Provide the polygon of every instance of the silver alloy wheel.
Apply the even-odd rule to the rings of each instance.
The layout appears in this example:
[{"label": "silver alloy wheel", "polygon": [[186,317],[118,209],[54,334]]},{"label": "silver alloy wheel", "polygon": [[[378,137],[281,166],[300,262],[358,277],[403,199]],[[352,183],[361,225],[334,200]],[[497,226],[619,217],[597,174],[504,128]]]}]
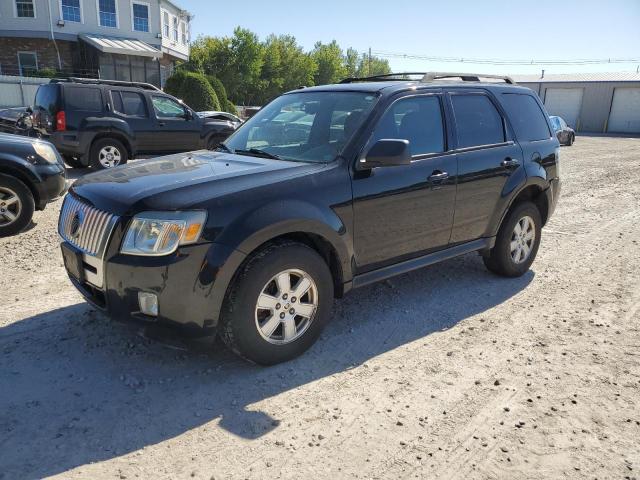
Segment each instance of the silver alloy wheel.
[{"label": "silver alloy wheel", "polygon": [[512,234],[510,244],[510,252],[512,260],[517,264],[520,264],[524,262],[530,257],[534,242],[536,233],[534,220],[529,216],[523,216],[517,223]]},{"label": "silver alloy wheel", "polygon": [[318,305],[318,291],[314,280],[304,271],[297,269],[287,269],[271,278],[263,288],[256,303],[255,314],[256,327],[261,336],[270,343],[282,345],[290,343],[296,340],[304,334],[314,320]]},{"label": "silver alloy wheel", "polygon": [[6,187],[0,187],[0,226],[5,227],[13,223],[19,217],[22,210],[22,204],[20,199],[16,192]]},{"label": "silver alloy wheel", "polygon": [[120,164],[122,157],[121,153],[117,147],[113,146],[105,146],[100,150],[98,155],[98,159],[101,165],[105,168],[111,168],[116,166]]}]

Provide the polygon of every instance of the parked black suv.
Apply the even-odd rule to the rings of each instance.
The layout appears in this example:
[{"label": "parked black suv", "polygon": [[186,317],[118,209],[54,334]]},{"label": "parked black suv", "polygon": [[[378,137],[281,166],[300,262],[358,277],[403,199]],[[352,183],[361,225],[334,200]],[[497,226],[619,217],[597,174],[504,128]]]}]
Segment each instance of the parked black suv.
[{"label": "parked black suv", "polygon": [[163,92],[153,85],[142,83],[71,78],[66,80],[52,80],[49,84],[41,85],[37,92],[33,109],[33,127],[53,143],[71,167],[93,166],[102,169],[124,164],[136,155],[167,154],[214,147],[230,135],[237,127],[228,122],[200,118],[193,110],[179,100]]},{"label": "parked black suv", "polygon": [[59,224],[64,259],[73,284],[93,303],[114,317],[180,325],[205,332],[218,331],[230,348],[256,363],[270,364],[293,358],[311,346],[329,318],[333,299],[357,287],[469,252],[480,252],[489,270],[511,278],[527,272],[537,253],[542,229],[555,207],[560,190],[558,167],[559,145],[540,100],[530,89],[507,83],[480,82],[478,76],[462,75],[464,82],[446,80],[459,74],[427,74],[418,81],[404,80],[405,74],[295,90],[277,98],[248,121],[215,152],[197,152],[150,160],[86,176],[74,184],[64,203]]},{"label": "parked black suv", "polygon": [[66,190],[65,168],[61,158],[53,146],[49,142],[17,135],[0,133],[0,237],[16,234],[23,230],[31,221],[34,210],[43,210],[48,203],[63,195]]}]

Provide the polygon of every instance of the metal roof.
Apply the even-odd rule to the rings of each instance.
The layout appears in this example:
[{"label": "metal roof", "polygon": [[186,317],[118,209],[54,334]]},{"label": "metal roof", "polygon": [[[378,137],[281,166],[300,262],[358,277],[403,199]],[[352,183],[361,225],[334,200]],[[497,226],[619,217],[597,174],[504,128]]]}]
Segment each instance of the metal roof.
[{"label": "metal roof", "polygon": [[538,83],[561,82],[622,82],[633,81],[640,82],[640,73],[634,72],[606,72],[604,73],[585,73],[563,74],[545,74],[543,78],[540,74],[526,75],[513,75],[512,78],[518,83]]},{"label": "metal roof", "polygon": [[162,58],[163,54],[160,50],[140,40],[111,37],[93,34],[81,34],[79,37],[84,41],[96,48],[102,52],[106,53],[130,55],[157,58]]}]

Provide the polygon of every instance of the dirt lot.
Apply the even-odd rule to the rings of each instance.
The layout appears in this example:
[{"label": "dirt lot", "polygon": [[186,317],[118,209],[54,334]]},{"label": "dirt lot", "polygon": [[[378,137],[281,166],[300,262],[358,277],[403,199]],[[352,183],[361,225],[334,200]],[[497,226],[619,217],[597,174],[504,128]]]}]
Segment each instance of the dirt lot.
[{"label": "dirt lot", "polygon": [[59,254],[55,224],[60,202],[35,215],[35,228],[0,243],[0,478],[245,478],[511,478],[640,478],[640,139],[579,137],[573,147],[562,149],[563,194],[557,212],[544,231],[539,255],[529,274],[513,281],[489,275],[477,255],[470,255],[350,293],[335,306],[334,320],[311,352],[290,363],[265,369],[243,363],[216,343],[190,344],[188,350],[144,338],[135,328],[109,322],[86,305],[67,280]]}]

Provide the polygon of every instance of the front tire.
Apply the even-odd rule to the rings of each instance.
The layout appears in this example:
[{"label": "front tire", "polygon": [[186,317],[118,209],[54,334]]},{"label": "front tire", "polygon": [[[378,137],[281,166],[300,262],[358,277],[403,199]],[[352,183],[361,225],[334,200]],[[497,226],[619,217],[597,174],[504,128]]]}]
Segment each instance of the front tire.
[{"label": "front tire", "polygon": [[271,365],[290,360],[305,352],[317,339],[330,317],[333,299],[333,280],[327,264],[317,252],[306,245],[292,242],[282,242],[269,245],[251,257],[238,273],[224,303],[221,321],[221,336],[226,345],[236,353],[248,360],[263,365]]},{"label": "front tire", "polygon": [[517,204],[512,208],[503,222],[497,236],[495,245],[483,258],[486,267],[491,271],[499,275],[509,277],[519,277],[528,271],[536,256],[540,242],[542,222],[540,212],[534,203],[528,201]]},{"label": "front tire", "polygon": [[94,168],[101,169],[107,169],[126,164],[128,160],[128,152],[125,146],[118,140],[111,138],[103,138],[94,142],[90,151],[90,163]]},{"label": "front tire", "polygon": [[35,207],[33,195],[27,186],[19,180],[13,177],[0,174],[0,237],[12,235],[16,234],[23,230],[31,221]]}]

